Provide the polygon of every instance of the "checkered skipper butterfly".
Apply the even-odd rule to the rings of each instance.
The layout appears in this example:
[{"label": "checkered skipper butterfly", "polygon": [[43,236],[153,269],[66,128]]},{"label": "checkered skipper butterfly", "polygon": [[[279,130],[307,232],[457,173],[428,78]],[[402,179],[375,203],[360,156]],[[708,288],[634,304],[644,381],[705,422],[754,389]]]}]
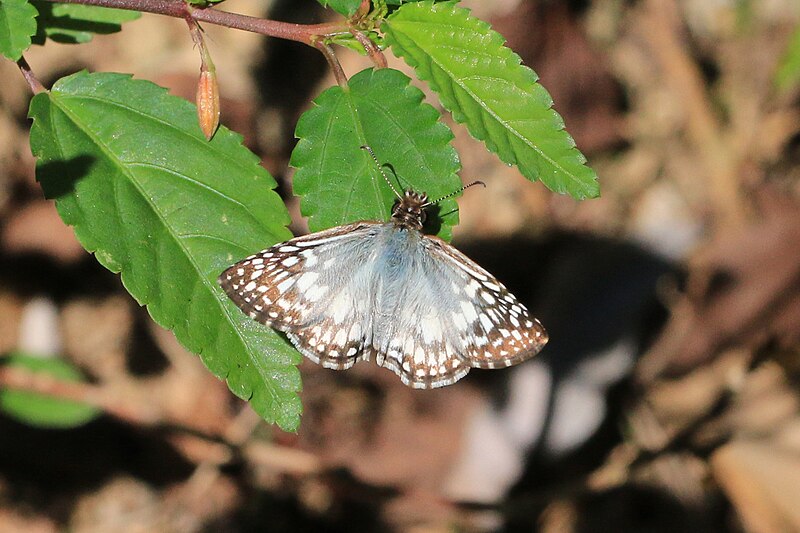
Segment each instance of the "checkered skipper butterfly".
[{"label": "checkered skipper butterfly", "polygon": [[367,148],[398,199],[389,222],[364,221],[343,225],[276,244],[231,266],[220,275],[219,283],[236,305],[251,318],[283,332],[302,354],[325,367],[340,370],[352,367],[359,360],[374,360],[398,374],[403,383],[414,388],[433,388],[453,384],[473,368],[500,368],[517,364],[537,354],[549,340],[545,329],[497,279],[442,239],[422,234],[426,208],[445,198],[430,202],[425,194],[408,190],[401,196],[385,175],[373,152]]}]

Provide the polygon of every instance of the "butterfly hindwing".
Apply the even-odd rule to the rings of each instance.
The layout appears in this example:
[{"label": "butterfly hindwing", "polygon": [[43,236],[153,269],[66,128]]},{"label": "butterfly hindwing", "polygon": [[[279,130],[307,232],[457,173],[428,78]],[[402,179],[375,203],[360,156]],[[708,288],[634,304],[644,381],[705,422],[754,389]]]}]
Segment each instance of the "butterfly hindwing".
[{"label": "butterfly hindwing", "polygon": [[406,327],[395,332],[391,339],[378,349],[377,361],[382,366],[390,369],[400,376],[403,383],[414,388],[426,389],[439,387],[454,383],[467,374],[470,368],[468,361],[462,357],[457,348],[441,331],[442,323],[437,317],[416,315],[412,318],[412,313],[417,309],[410,307],[399,311],[400,319],[399,323]]}]

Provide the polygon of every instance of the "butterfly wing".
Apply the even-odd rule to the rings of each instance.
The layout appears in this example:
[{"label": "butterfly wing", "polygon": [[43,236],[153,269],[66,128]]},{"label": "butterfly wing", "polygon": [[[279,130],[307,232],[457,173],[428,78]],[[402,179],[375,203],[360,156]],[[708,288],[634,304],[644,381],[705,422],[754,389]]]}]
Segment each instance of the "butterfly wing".
[{"label": "butterfly wing", "polygon": [[326,368],[345,369],[374,354],[378,363],[396,372],[405,384],[415,388],[434,388],[454,383],[473,367],[496,368],[510,366],[537,354],[547,341],[547,334],[539,322],[493,276],[444,241],[413,231],[399,230],[392,224],[360,222],[304,236],[282,243],[247,258],[224,271],[218,281],[232,300],[250,317],[285,333],[300,352]]},{"label": "butterfly wing", "polygon": [[327,368],[344,369],[351,367],[359,359],[369,357],[363,352],[371,330],[371,289],[375,259],[374,240],[383,224],[371,222],[358,222],[303,236],[276,245],[236,263],[220,275],[219,283],[234,303],[253,319],[284,332],[301,353]]},{"label": "butterfly wing", "polygon": [[451,284],[453,292],[461,295],[460,305],[461,312],[452,314],[452,321],[457,330],[466,327],[469,333],[464,337],[463,352],[473,367],[491,369],[512,366],[530,358],[539,353],[548,341],[547,332],[540,322],[530,314],[526,306],[519,302],[513,294],[491,274],[448,243],[435,238],[427,238],[438,264],[449,264],[460,271],[464,285]]},{"label": "butterfly wing", "polygon": [[419,235],[420,245],[413,246],[403,270],[406,274],[389,278],[403,287],[382,287],[383,292],[403,294],[394,312],[385,309],[376,319],[373,348],[377,353],[377,362],[399,374],[404,383],[415,388],[435,388],[453,383],[465,375],[471,367],[498,368],[510,366],[532,357],[542,349],[548,339],[545,329],[511,293],[493,276],[456,249],[438,238]]}]

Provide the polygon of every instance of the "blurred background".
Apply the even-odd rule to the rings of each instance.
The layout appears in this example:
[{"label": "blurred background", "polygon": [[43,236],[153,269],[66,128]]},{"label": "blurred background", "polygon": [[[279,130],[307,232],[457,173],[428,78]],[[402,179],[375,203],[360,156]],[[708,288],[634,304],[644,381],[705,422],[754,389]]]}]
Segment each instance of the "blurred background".
[{"label": "blurred background", "polygon": [[[578,203],[527,181],[451,122],[466,182],[480,178],[489,186],[462,197],[455,243],[509,286],[545,324],[552,340],[538,358],[508,370],[472,373],[454,387],[415,392],[372,362],[339,374],[304,362],[304,416],[297,435],[266,425],[128,297],[120,282],[81,248],[35,182],[26,115],[30,94],[15,65],[0,61],[0,353],[18,354],[0,367],[0,532],[301,531],[800,532],[800,83],[780,77],[780,63],[800,22],[797,0],[475,0],[462,2],[506,37],[510,46],[539,74],[576,142],[600,177],[602,197]],[[296,120],[320,91],[334,82],[321,54],[304,46],[210,25],[205,31],[220,79],[223,124],[239,132],[277,180],[295,219],[293,231],[304,232],[288,166]],[[114,35],[96,36],[90,44],[35,47],[25,56],[44,84],[78,70],[131,72],[193,100],[200,62],[183,21],[146,14]],[[225,10],[301,23],[321,22],[328,14],[312,0],[226,1]],[[45,421],[23,412],[42,398],[9,395],[10,389],[41,390],[94,407],[45,404]],[[365,59],[342,49],[339,56],[349,76],[370,65]],[[66,379],[85,379],[66,383],[33,374],[42,360]],[[407,69],[387,52],[391,67]]]}]

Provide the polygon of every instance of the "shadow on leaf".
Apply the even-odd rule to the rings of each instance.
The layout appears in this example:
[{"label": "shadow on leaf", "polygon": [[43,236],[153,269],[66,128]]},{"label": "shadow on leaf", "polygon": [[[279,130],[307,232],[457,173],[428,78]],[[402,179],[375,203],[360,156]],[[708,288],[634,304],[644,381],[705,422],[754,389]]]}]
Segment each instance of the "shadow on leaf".
[{"label": "shadow on leaf", "polygon": [[43,189],[47,199],[57,199],[74,191],[76,183],[88,174],[91,167],[95,160],[94,157],[87,155],[82,155],[66,160],[56,160],[37,164],[36,173],[36,177]]}]

